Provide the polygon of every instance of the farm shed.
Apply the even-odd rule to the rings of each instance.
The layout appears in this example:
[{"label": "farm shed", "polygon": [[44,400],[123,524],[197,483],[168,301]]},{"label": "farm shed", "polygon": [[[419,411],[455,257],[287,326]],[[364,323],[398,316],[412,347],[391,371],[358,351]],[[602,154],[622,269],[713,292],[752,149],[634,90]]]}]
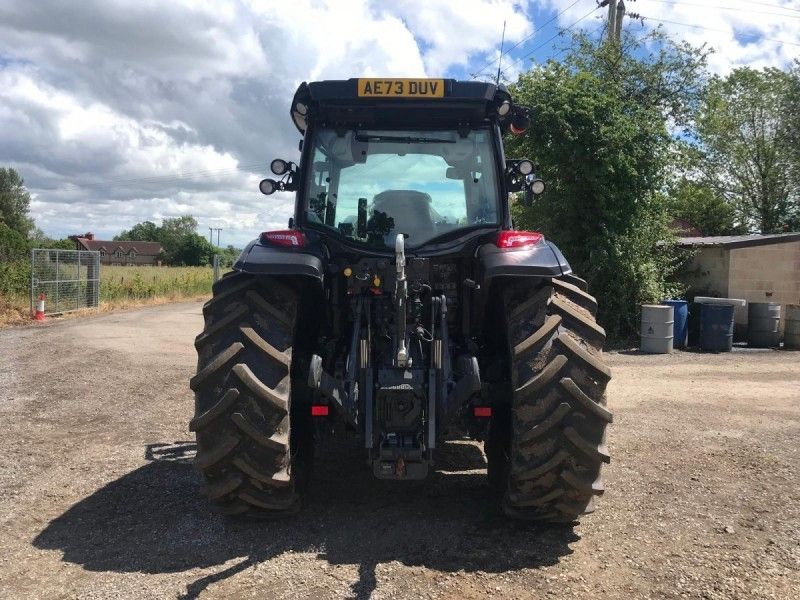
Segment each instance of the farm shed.
[{"label": "farm shed", "polygon": [[[788,304],[800,304],[800,232],[785,234],[699,237],[684,237],[679,239],[680,246],[696,252],[682,279],[689,288],[687,295],[689,299],[698,296],[741,298],[751,302],[777,302],[784,306]],[[735,316],[735,338],[740,339],[745,338],[747,323],[747,308],[736,307]],[[782,308],[782,317],[786,311]]]}]

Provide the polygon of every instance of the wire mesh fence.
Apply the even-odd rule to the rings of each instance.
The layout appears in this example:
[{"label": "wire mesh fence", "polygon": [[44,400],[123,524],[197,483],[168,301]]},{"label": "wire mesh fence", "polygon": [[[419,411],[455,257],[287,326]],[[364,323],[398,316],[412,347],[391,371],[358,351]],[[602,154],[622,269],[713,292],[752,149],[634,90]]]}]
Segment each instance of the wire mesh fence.
[{"label": "wire mesh fence", "polygon": [[100,271],[100,252],[56,249],[32,249],[31,254],[31,311],[42,293],[45,297],[45,314],[63,313],[85,308],[93,308],[99,306]]}]

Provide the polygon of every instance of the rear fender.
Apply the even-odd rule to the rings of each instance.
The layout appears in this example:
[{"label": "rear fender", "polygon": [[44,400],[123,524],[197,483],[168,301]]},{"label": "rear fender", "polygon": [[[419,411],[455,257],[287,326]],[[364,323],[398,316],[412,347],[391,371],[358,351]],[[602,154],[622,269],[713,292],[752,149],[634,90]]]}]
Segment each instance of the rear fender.
[{"label": "rear fender", "polygon": [[479,268],[478,275],[480,288],[474,298],[475,304],[472,310],[471,333],[477,336],[483,335],[484,324],[493,322],[492,308],[502,305],[501,295],[503,286],[509,279],[522,277],[539,280],[561,276],[571,272],[571,268],[561,252],[553,243],[543,240],[534,246],[516,249],[502,249],[493,244],[485,244],[480,247],[477,254]]},{"label": "rear fender", "polygon": [[235,271],[256,275],[300,276],[316,283],[321,288],[324,281],[324,267],[322,257],[312,250],[307,252],[264,245],[255,240],[244,249],[233,265]]},{"label": "rear fender", "polygon": [[542,240],[538,245],[522,248],[502,249],[493,244],[483,244],[478,251],[481,283],[485,288],[489,287],[493,279],[497,277],[514,277],[518,276],[539,277],[557,277],[571,272],[571,268],[561,252],[552,242]]}]

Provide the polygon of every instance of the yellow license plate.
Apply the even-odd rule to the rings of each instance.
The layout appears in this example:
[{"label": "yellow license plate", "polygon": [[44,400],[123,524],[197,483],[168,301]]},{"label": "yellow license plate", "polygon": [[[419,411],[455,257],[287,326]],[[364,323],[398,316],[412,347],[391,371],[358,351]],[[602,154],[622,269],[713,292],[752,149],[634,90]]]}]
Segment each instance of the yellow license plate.
[{"label": "yellow license plate", "polygon": [[408,98],[444,98],[444,79],[395,79],[361,78],[358,82],[358,97],[385,97]]}]

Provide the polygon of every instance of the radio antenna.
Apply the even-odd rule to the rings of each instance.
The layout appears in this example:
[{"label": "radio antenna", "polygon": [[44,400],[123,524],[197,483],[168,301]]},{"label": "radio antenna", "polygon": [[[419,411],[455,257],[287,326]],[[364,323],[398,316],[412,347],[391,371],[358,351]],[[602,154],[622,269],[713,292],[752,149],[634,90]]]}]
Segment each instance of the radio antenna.
[{"label": "radio antenna", "polygon": [[506,26],[506,22],[504,19],[502,34],[501,38],[500,55],[498,61],[498,67],[496,79],[496,85],[500,85],[499,84],[501,73],[501,68],[503,52],[504,44],[504,37]]}]

